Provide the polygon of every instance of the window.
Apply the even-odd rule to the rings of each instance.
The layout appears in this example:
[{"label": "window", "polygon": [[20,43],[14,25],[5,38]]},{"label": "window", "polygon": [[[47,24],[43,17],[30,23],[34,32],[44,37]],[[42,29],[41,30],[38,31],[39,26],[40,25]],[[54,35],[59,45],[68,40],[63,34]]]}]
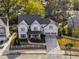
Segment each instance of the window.
[{"label": "window", "polygon": [[21,38],[25,38],[27,36],[25,34],[21,34]]},{"label": "window", "polygon": [[25,28],[21,28],[21,31],[25,31]]},{"label": "window", "polygon": [[49,26],[49,29],[53,29],[53,26]]},{"label": "window", "polygon": [[0,44],[3,44],[3,40],[2,41],[1,39]]},{"label": "window", "polygon": [[34,31],[38,31],[38,27],[34,27]]},{"label": "window", "polygon": [[5,29],[4,28],[0,28],[0,34],[4,34],[5,33]]}]

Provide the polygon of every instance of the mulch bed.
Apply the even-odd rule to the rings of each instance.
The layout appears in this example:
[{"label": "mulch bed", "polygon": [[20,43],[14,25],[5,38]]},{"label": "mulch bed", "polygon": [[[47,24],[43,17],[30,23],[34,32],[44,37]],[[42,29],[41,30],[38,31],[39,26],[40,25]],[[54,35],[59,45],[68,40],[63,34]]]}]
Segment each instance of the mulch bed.
[{"label": "mulch bed", "polygon": [[30,41],[36,43],[45,43],[45,39],[39,39],[31,38]]}]

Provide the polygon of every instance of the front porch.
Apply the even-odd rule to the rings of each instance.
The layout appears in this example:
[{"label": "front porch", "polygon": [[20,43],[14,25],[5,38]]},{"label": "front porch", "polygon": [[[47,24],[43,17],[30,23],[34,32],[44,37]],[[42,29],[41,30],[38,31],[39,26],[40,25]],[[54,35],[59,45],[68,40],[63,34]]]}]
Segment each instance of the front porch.
[{"label": "front porch", "polygon": [[28,32],[28,39],[30,42],[37,43],[45,43],[45,35],[40,31],[32,31]]},{"label": "front porch", "polygon": [[[14,42],[11,46],[10,49],[15,49],[13,50],[20,49],[46,49],[45,39],[45,35],[40,32],[36,31],[31,32],[33,31],[26,33],[28,34],[28,38],[24,39],[19,39],[17,35],[17,38],[15,38]],[[20,43],[17,43],[18,42]],[[16,43],[16,44],[15,45],[15,43]]]}]

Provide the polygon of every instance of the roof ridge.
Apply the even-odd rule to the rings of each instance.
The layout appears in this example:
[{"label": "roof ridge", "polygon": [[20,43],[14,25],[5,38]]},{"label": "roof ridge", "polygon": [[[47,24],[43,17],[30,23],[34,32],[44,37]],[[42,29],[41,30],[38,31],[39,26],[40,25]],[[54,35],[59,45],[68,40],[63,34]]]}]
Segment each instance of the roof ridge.
[{"label": "roof ridge", "polygon": [[24,20],[30,25],[36,20],[41,24],[47,24],[51,21],[47,20],[44,20],[47,18],[43,18],[39,15],[38,15],[34,14],[36,15],[30,14],[25,14],[23,13],[19,15],[18,18],[19,23],[23,20]]}]

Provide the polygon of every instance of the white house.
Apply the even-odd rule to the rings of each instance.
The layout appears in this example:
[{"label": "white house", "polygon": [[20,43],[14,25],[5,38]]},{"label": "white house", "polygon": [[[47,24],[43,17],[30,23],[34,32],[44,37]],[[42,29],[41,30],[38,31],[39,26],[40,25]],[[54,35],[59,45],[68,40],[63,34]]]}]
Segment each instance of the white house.
[{"label": "white house", "polygon": [[18,31],[19,39],[26,39],[36,37],[41,38],[41,34],[44,34],[46,36],[57,36],[58,29],[55,23],[55,22],[50,19],[44,18],[38,15],[27,15],[23,13],[20,13],[18,16]]},{"label": "white house", "polygon": [[4,45],[2,44],[5,43],[9,38],[9,26],[8,19],[5,17],[1,17],[0,20],[0,47]]}]

